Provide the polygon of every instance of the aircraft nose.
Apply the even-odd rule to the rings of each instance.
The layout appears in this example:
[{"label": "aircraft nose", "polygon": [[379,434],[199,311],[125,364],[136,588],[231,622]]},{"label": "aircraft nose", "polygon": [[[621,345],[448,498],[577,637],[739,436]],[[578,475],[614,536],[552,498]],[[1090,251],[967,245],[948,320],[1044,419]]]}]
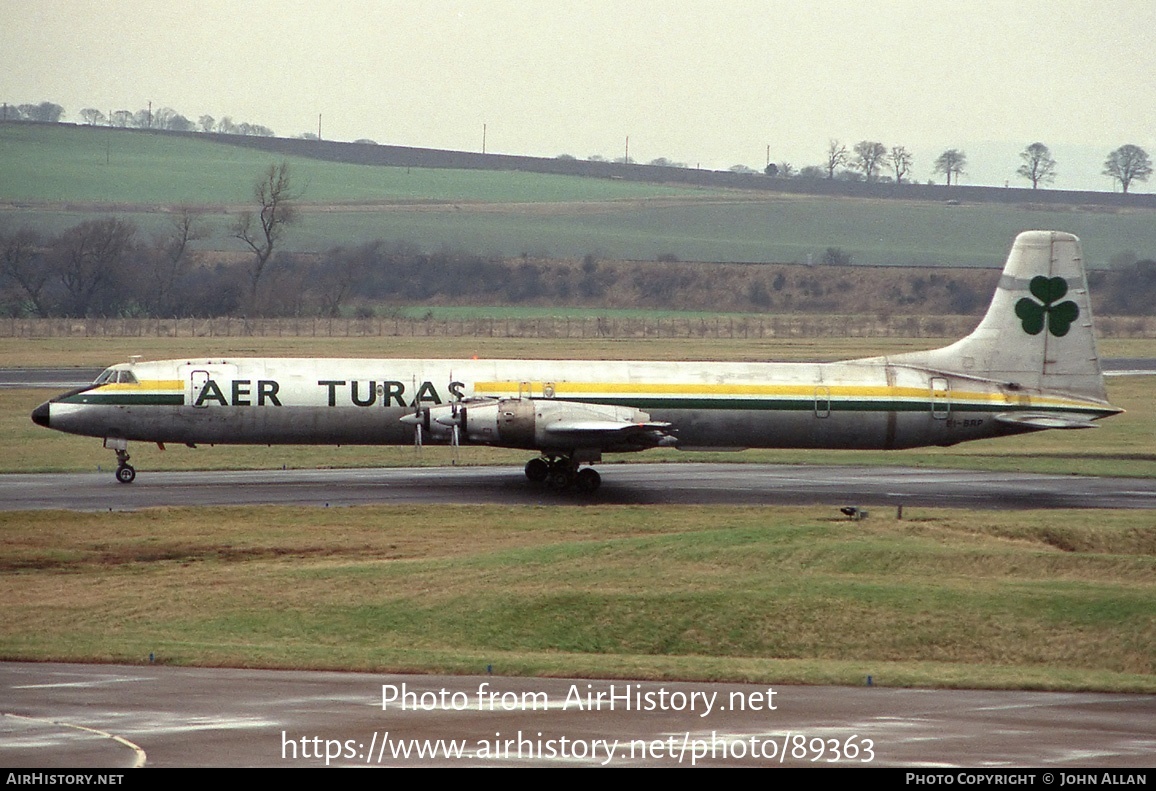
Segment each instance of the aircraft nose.
[{"label": "aircraft nose", "polygon": [[41,426],[49,427],[50,409],[50,402],[44,402],[33,411],[31,416],[34,423]]}]

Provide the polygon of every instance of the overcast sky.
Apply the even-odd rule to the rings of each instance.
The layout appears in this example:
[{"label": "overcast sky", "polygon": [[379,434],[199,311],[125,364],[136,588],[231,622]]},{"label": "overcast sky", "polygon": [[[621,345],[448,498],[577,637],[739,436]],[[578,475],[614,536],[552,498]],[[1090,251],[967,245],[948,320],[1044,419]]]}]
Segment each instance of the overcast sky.
[{"label": "overcast sky", "polygon": [[[876,140],[914,151],[916,179],[931,178],[933,159],[946,148],[960,148],[969,155],[964,184],[1017,184],[1018,151],[1037,139],[1049,146],[1058,162],[1057,188],[1111,189],[1111,181],[1100,174],[1108,151],[1131,142],[1156,155],[1156,3],[1151,0],[1069,0],[986,2],[920,0],[880,2],[736,0],[613,1],[413,0],[408,2],[257,0],[0,0],[0,102],[58,102],[74,122],[84,106],[108,110],[171,107],[194,120],[202,113],[271,126],[280,137],[316,130],[320,113],[324,138],[480,151],[485,124],[488,151],[528,155],[622,156],[629,135],[630,156],[642,163],[658,157],[721,170],[738,163],[762,169],[767,160],[820,165],[829,140]],[[1156,191],[1154,181],[1135,191]]]}]

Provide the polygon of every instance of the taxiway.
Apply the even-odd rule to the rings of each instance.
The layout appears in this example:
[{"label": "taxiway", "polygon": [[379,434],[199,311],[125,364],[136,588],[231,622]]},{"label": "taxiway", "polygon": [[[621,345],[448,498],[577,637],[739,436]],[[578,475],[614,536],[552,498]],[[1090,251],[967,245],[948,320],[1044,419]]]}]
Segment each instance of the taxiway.
[{"label": "taxiway", "polygon": [[36,474],[0,474],[0,510],[128,510],[158,506],[283,505],[326,507],[398,503],[540,505],[544,504],[659,505],[700,504],[737,505],[824,505],[958,507],[986,509],[1156,508],[1156,480],[914,468],[702,463],[640,464],[599,465],[604,483],[595,495],[552,491],[526,480],[519,467],[452,467],[261,471],[142,472],[133,485],[118,484],[110,473]]},{"label": "taxiway", "polygon": [[[872,687],[815,687],[476,676],[404,676],[380,674],[126,666],[0,663],[0,765],[46,768],[162,766],[467,766],[554,765],[661,766],[720,765],[988,767],[1056,766],[1066,768],[1148,766],[1156,749],[1155,697],[1148,695],[901,689]],[[410,692],[415,705],[405,709],[400,694]],[[599,692],[604,694],[597,709],[587,705]],[[610,705],[608,694],[630,695]]]}]

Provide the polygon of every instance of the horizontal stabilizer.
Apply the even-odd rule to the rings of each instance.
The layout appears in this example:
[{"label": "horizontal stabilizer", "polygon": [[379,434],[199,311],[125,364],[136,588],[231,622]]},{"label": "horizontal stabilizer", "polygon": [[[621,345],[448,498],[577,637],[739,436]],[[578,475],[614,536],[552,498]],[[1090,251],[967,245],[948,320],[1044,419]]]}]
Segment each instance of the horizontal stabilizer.
[{"label": "horizontal stabilizer", "polygon": [[1035,413],[1005,413],[996,415],[995,419],[1000,422],[1006,424],[1041,429],[1075,429],[1096,428],[1097,426],[1091,418],[1085,416],[1040,412]]}]

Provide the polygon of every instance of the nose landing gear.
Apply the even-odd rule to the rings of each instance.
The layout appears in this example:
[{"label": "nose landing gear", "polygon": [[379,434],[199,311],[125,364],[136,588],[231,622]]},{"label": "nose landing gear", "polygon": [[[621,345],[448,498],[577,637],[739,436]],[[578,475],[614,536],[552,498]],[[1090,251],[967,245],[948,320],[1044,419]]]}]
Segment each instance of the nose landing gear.
[{"label": "nose landing gear", "polygon": [[[127,453],[124,456],[124,463],[119,464],[115,473],[117,481],[123,484],[127,484],[131,483],[135,480],[136,474],[135,469],[127,463],[129,457]],[[119,453],[118,460],[119,462]]]},{"label": "nose landing gear", "polygon": [[134,468],[128,463],[131,458],[127,449],[127,441],[123,439],[111,438],[104,439],[104,446],[115,451],[117,459],[117,468],[115,472],[115,477],[118,482],[124,484],[130,484],[135,480],[136,472]]}]

